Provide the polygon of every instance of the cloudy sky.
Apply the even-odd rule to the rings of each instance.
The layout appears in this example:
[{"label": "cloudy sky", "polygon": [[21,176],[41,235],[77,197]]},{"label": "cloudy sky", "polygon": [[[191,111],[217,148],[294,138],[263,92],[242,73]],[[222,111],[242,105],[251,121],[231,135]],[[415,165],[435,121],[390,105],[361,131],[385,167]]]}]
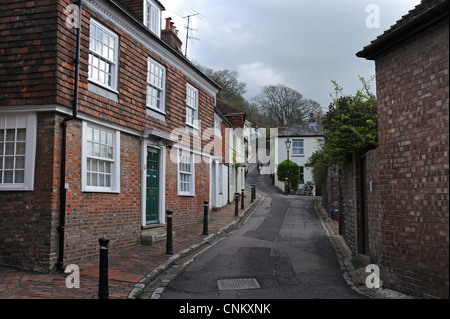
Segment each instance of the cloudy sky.
[{"label": "cloudy sky", "polygon": [[[196,11],[202,15],[191,19],[193,28],[197,30],[191,33],[197,40],[190,40],[188,46],[188,58],[202,65],[218,70],[235,70],[239,72],[239,80],[247,84],[247,92],[244,97],[249,101],[260,92],[260,86],[275,84],[284,84],[300,92],[303,96],[318,101],[326,110],[331,100],[330,94],[334,90],[330,80],[335,80],[343,87],[346,94],[354,94],[361,86],[358,78],[359,74],[367,79],[376,73],[374,62],[358,58],[354,55],[417,5],[421,0],[230,0],[168,0],[162,2],[166,9],[162,18],[171,17],[179,32],[180,39],[185,43],[187,19],[182,18]],[[376,12],[371,5],[376,5],[375,9],[379,10],[379,29],[374,19]],[[375,28],[367,28],[367,20]]]}]

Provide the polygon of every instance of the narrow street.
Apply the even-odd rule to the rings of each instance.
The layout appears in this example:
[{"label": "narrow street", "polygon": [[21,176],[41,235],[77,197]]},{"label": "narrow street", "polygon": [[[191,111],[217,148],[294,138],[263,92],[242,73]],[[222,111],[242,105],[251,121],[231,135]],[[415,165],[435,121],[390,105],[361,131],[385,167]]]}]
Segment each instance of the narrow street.
[{"label": "narrow street", "polygon": [[357,299],[366,297],[351,289],[344,279],[335,254],[331,247],[326,234],[314,210],[315,197],[285,195],[271,185],[269,176],[258,176],[256,169],[252,169],[247,176],[247,182],[251,184],[255,183],[258,191],[265,199],[243,226],[188,262],[176,272],[158,293],[161,299],[308,299],[332,299],[336,298]]}]

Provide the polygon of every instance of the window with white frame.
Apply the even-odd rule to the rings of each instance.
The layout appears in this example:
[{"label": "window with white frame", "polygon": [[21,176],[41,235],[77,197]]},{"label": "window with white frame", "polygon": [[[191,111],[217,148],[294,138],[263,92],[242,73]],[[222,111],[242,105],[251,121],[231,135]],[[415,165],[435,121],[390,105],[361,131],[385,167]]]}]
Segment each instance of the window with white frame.
[{"label": "window with white frame", "polygon": [[191,126],[195,128],[199,127],[198,126],[198,107],[199,103],[198,102],[199,98],[198,90],[191,85],[187,83],[186,100],[186,123]]},{"label": "window with white frame", "polygon": [[191,152],[183,150],[179,150],[178,174],[178,182],[179,180],[178,189],[178,194],[184,196],[192,196],[195,194],[194,189],[195,178],[194,175],[194,163],[193,159],[194,155]]},{"label": "window with white frame", "polygon": [[233,188],[234,188],[234,166],[235,165],[231,164],[229,166],[229,179],[230,187]]},{"label": "window with white frame", "polygon": [[96,21],[91,19],[90,24],[90,35],[89,58],[89,80],[95,83],[113,90],[117,90],[118,53],[119,41],[118,35]]},{"label": "window with white frame", "polygon": [[292,143],[292,155],[303,156],[304,156],[304,140],[293,140]]},{"label": "window with white frame", "polygon": [[223,192],[223,164],[218,163],[218,191],[221,195]]},{"label": "window with white frame", "polygon": [[83,124],[83,162],[82,166],[83,182],[83,191],[88,192],[109,192],[116,193],[120,192],[120,132],[112,130],[85,122]]},{"label": "window with white frame", "polygon": [[161,10],[159,6],[153,1],[149,0],[144,0],[144,24],[148,29],[159,37],[160,37],[161,33],[161,24],[160,20],[161,14]]},{"label": "window with white frame", "polygon": [[214,121],[214,129],[215,135],[219,136],[217,137],[222,137],[221,128],[221,121],[219,119],[215,118]]},{"label": "window with white frame", "polygon": [[37,117],[35,113],[27,114],[12,114],[4,115],[0,114],[0,191],[4,190],[11,191],[31,191],[34,187],[34,174],[36,147],[36,129]]},{"label": "window with white frame", "polygon": [[164,67],[150,58],[148,60],[148,69],[147,76],[148,74],[147,83],[147,107],[157,110],[161,112],[165,112],[165,83],[166,71]]}]

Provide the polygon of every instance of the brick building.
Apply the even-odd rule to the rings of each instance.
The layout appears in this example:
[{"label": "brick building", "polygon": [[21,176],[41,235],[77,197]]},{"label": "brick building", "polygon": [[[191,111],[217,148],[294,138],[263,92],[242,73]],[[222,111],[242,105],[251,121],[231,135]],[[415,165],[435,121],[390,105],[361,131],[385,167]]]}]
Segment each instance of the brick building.
[{"label": "brick building", "polygon": [[[47,272],[71,263],[77,263],[98,253],[98,238],[105,236],[111,240],[110,247],[112,251],[140,243],[141,231],[150,228],[164,228],[167,210],[174,210],[174,227],[180,227],[202,218],[204,202],[210,199],[210,153],[201,153],[209,141],[201,139],[205,130],[214,127],[215,98],[220,88],[181,54],[181,42],[169,18],[166,22],[166,30],[161,30],[163,5],[157,0],[131,0],[127,1],[83,0],[70,7],[71,0],[49,0],[35,1],[5,0],[0,5],[0,170],[0,264]],[[81,28],[77,27],[79,12],[81,19]]]},{"label": "brick building", "polygon": [[362,196],[357,196],[360,215],[355,222],[364,225],[353,229],[353,234],[362,233],[355,242],[355,250],[369,256],[372,263],[378,263],[381,267],[381,273],[384,286],[425,298],[449,298],[449,57],[449,0],[425,0],[394,25],[356,55],[376,62],[376,73],[379,123],[379,147],[359,159],[355,159],[356,164],[353,175],[358,177],[356,184]]},{"label": "brick building", "polygon": [[229,189],[228,185],[229,179],[229,167],[228,156],[229,152],[227,135],[229,130],[233,128],[232,124],[227,119],[220,111],[216,104],[214,118],[214,147],[213,151],[214,157],[211,166],[211,200],[210,205],[213,209],[223,207],[229,203],[229,195],[228,197]]},{"label": "brick building", "polygon": [[245,187],[246,164],[247,165],[245,153],[245,142],[244,133],[249,122],[246,119],[246,113],[239,109],[221,100],[217,99],[217,111],[226,119],[229,124],[228,128],[224,133],[225,160],[228,167],[228,202],[233,202],[236,193],[242,194],[240,193]]}]

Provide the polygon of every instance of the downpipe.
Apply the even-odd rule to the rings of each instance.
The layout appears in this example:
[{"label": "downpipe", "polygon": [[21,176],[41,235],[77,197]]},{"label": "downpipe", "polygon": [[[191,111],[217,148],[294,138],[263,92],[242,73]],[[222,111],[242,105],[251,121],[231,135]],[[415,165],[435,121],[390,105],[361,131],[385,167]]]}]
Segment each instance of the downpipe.
[{"label": "downpipe", "polygon": [[80,57],[81,35],[81,26],[82,4],[83,6],[82,0],[78,0],[77,3],[79,11],[77,30],[76,56],[75,63],[75,73],[74,96],[72,115],[65,118],[60,124],[62,131],[62,144],[61,163],[60,186],[60,221],[58,229],[59,235],[59,244],[58,261],[56,265],[57,269],[64,272],[64,246],[65,232],[66,210],[66,163],[67,131],[67,123],[77,118],[78,112],[78,103],[79,81]]}]

